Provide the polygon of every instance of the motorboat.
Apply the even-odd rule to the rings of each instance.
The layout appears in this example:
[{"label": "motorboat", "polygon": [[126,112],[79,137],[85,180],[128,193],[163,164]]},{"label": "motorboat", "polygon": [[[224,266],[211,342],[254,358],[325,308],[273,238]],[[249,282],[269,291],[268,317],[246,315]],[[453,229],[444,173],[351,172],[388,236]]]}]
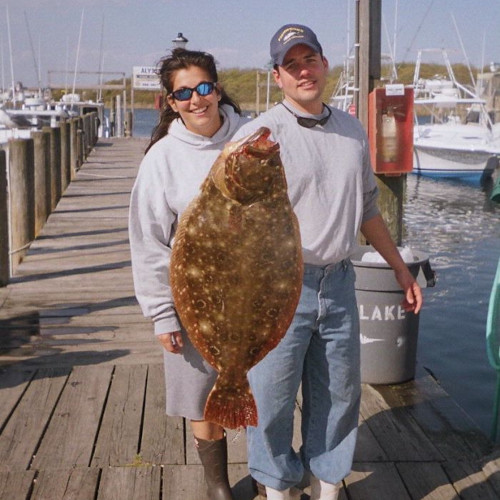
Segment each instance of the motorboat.
[{"label": "motorboat", "polygon": [[105,109],[104,102],[100,101],[86,100],[82,100],[80,94],[74,93],[69,93],[63,95],[60,101],[53,103],[54,109],[61,109],[71,117],[80,116],[89,113],[94,112],[97,114],[98,124],[98,137],[110,137],[110,126],[109,119],[105,113]]},{"label": "motorboat", "polygon": [[[447,52],[443,49],[425,49],[419,51],[414,74],[414,111],[415,115],[414,136],[414,159],[413,172],[417,174],[443,178],[456,178],[480,184],[489,174],[489,165],[497,164],[496,158],[500,157],[500,124],[494,124],[485,106],[486,102],[473,91],[456,80]],[[447,75],[424,79],[420,77],[420,71],[423,53],[440,51],[447,70]]]},{"label": "motorboat", "polygon": [[21,102],[13,103],[8,101],[0,105],[0,143],[6,142],[12,138],[29,138],[32,130],[40,130],[43,126],[57,127],[61,120],[80,116],[92,112],[96,113],[98,121],[98,137],[109,137],[110,133],[109,119],[105,113],[104,103],[90,100],[82,100],[79,94],[68,93],[62,96],[61,101],[55,101],[49,96],[34,95],[29,97],[25,96]]}]

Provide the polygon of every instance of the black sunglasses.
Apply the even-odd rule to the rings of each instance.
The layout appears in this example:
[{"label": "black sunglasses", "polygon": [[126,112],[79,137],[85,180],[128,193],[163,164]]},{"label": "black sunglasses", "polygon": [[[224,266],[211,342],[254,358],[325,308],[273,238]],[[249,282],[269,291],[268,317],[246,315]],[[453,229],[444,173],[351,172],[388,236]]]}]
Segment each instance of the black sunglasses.
[{"label": "black sunglasses", "polygon": [[206,96],[212,93],[215,87],[215,83],[211,82],[200,82],[197,86],[193,88],[189,88],[185,87],[174,91],[169,95],[172,96],[179,101],[186,101],[191,99],[193,92],[196,91],[199,96]]},{"label": "black sunglasses", "polygon": [[282,102],[280,103],[297,119],[297,123],[301,126],[307,128],[312,128],[318,125],[324,126],[330,118],[331,114],[331,109],[327,106],[323,104],[323,108],[327,107],[328,113],[324,118],[318,119],[307,117],[300,116],[295,113],[290,109]]}]

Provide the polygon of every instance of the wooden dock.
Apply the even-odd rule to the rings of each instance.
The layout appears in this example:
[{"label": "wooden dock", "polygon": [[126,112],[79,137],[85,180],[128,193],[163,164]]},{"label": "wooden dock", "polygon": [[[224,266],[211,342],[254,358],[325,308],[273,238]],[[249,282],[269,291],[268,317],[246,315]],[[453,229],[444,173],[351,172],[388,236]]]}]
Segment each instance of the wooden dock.
[{"label": "wooden dock", "polygon": [[[134,297],[127,232],[128,199],[145,144],[139,139],[101,139],[64,194],[8,286],[0,289],[0,500],[200,500],[205,498],[202,468],[193,446],[189,427],[183,419],[166,417],[161,345],[153,337],[151,323],[144,319]],[[344,482],[342,500],[500,499],[500,454],[429,374],[419,370],[415,381],[392,386],[363,386],[358,446],[352,473]],[[245,432],[229,432],[230,477],[236,500],[256,499],[247,470]],[[309,490],[305,481],[303,499],[307,499]],[[297,406],[297,423],[300,419],[300,401]]]}]

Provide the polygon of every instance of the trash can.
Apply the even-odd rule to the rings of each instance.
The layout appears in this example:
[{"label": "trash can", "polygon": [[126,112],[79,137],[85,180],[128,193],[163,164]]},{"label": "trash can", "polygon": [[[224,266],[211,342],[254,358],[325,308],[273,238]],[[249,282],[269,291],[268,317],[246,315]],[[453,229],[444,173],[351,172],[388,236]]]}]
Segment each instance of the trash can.
[{"label": "trash can", "polygon": [[[360,319],[361,365],[361,379],[363,383],[378,384],[391,384],[400,383],[413,379],[415,375],[419,317],[413,313],[407,313],[401,306],[404,294],[395,278],[392,268],[384,261],[364,261],[363,257],[368,253],[372,254],[376,251],[370,246],[360,246],[351,258],[356,274],[356,294]],[[422,272],[426,280],[424,286],[435,286],[435,273],[430,267],[428,255],[416,250],[411,250],[412,262],[406,262],[415,279]],[[419,276],[419,284],[423,285]]]}]

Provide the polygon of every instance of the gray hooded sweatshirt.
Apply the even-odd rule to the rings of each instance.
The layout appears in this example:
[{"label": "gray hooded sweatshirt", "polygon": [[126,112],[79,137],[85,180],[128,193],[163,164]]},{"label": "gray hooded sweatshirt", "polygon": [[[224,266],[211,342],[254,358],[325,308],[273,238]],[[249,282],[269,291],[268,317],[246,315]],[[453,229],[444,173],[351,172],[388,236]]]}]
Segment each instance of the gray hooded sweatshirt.
[{"label": "gray hooded sweatshirt", "polygon": [[198,194],[201,185],[224,146],[247,119],[239,116],[231,106],[223,105],[219,108],[224,121],[221,127],[213,137],[204,137],[188,131],[180,119],[175,120],[171,125],[168,134],[152,146],[142,161],[131,195],[129,219],[129,233],[134,284],[137,299],[145,316],[153,319],[155,335],[179,331],[180,326],[174,307],[169,281],[169,266],[173,239],[179,218],[188,205]]}]

